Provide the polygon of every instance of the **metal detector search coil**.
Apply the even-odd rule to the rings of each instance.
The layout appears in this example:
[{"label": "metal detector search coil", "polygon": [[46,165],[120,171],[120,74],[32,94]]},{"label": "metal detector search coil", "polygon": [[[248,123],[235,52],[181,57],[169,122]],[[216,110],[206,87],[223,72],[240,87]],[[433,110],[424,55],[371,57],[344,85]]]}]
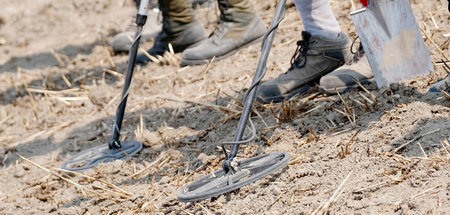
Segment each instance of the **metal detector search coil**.
[{"label": "metal detector search coil", "polygon": [[178,193],[178,199],[182,202],[188,202],[200,200],[216,196],[224,193],[229,192],[251,183],[268,175],[284,166],[290,159],[290,154],[283,152],[275,152],[273,153],[260,155],[238,162],[238,170],[232,174],[233,173],[227,173],[222,169],[217,170],[210,174],[202,177],[182,188]]},{"label": "metal detector search coil", "polygon": [[95,166],[100,163],[104,163],[119,159],[123,159],[129,156],[138,152],[142,149],[142,144],[137,141],[121,141],[121,149],[109,149],[108,144],[103,144],[89,149],[81,152],[75,155],[66,161],[62,165],[62,169],[73,171],[77,171],[75,172],[86,170]]}]

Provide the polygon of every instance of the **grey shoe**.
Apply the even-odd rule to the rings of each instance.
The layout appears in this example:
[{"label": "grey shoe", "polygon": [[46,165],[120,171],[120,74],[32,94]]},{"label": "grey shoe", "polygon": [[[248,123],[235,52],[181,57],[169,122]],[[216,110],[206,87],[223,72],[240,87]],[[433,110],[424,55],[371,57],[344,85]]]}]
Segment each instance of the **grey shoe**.
[{"label": "grey shoe", "polygon": [[327,94],[332,95],[336,94],[336,90],[340,93],[349,92],[353,87],[357,86],[357,80],[362,84],[370,84],[374,83],[374,77],[369,64],[366,56],[363,56],[358,62],[354,62],[349,65],[345,65],[341,68],[330,73],[324,76],[320,80],[320,84],[319,86],[322,92]]},{"label": "grey shoe", "polygon": [[259,15],[255,14],[252,20],[245,26],[240,26],[236,23],[223,21],[211,36],[206,40],[202,42],[197,46],[184,50],[181,61],[181,66],[191,65],[206,64],[215,56],[215,60],[221,60],[235,53],[240,49],[248,46],[261,40],[265,33],[266,29],[264,23]]},{"label": "grey shoe", "polygon": [[[165,51],[169,50],[168,43],[171,43],[175,53],[182,52],[187,48],[207,38],[207,35],[202,25],[198,21],[194,21],[194,22],[187,24],[186,28],[177,36],[175,37],[166,34],[165,31],[161,31],[155,39],[154,45],[151,49],[147,50],[148,54],[154,56],[159,55],[163,55]],[[147,64],[151,60],[145,54],[141,53],[136,57],[136,63],[143,65]]]},{"label": "grey shoe", "polygon": [[296,95],[305,92],[316,81],[321,77],[333,71],[347,62],[351,61],[351,53],[350,51],[351,41],[345,33],[341,32],[337,38],[328,38],[320,36],[312,36],[307,32],[303,31],[302,34],[303,40],[297,42],[298,47],[294,55],[291,60],[291,66],[288,71],[280,75],[276,78],[263,83],[259,86],[256,96],[257,101],[262,103],[279,102],[287,100]]},{"label": "grey shoe", "polygon": [[[118,34],[113,37],[112,42],[112,47],[113,51],[118,52],[128,52],[132,44],[132,40],[128,39],[130,38],[134,39],[136,31],[136,25],[134,19],[132,21],[125,31]],[[157,19],[159,12],[149,11],[148,17],[142,33],[141,42],[148,41],[152,38],[156,37],[161,30],[162,25]]]}]

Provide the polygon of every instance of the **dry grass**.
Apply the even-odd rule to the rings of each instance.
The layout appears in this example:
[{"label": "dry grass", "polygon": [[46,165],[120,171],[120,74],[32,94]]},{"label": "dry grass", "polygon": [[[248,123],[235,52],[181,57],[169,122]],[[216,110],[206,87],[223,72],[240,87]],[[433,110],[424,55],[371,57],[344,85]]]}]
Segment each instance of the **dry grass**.
[{"label": "dry grass", "polygon": [[341,149],[339,153],[338,152],[338,157],[342,159],[346,157],[346,155],[347,155],[351,154],[352,150],[350,150],[350,146],[351,146],[353,142],[355,137],[359,134],[361,130],[359,130],[350,138],[351,139],[344,144],[337,143],[339,144],[337,144],[340,148]]},{"label": "dry grass", "polygon": [[345,178],[338,187],[330,198],[322,203],[317,209],[312,212],[312,215],[319,214],[326,214],[331,204],[338,199],[345,189],[346,188],[343,188],[344,185],[350,177],[353,172],[353,169]]},{"label": "dry grass", "polygon": [[283,101],[279,104],[270,104],[267,106],[270,110],[271,111],[273,116],[278,120],[278,124],[281,124],[290,122],[297,117],[301,115],[299,114],[303,112],[309,113],[313,111],[307,110],[309,109],[311,105],[304,102],[299,102],[295,100],[292,100],[288,101]]}]

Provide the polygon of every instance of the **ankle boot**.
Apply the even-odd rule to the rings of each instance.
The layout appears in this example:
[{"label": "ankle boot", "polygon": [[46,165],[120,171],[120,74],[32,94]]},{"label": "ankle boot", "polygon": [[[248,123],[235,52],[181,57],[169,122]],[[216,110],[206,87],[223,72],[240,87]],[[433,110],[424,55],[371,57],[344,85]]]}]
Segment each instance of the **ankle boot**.
[{"label": "ankle boot", "polygon": [[190,65],[203,64],[207,63],[215,56],[217,61],[223,59],[237,52],[238,50],[258,41],[264,36],[266,29],[261,17],[257,14],[248,0],[218,0],[219,8],[221,13],[219,26],[217,28],[208,39],[203,41],[197,46],[184,50],[181,62],[181,66]]},{"label": "ankle boot", "polygon": [[[188,47],[206,38],[207,36],[205,31],[201,24],[195,19],[190,1],[180,0],[159,0],[159,6],[163,16],[163,21],[162,30],[155,39],[153,47],[147,51],[151,55],[155,56],[158,55],[162,55],[169,49],[168,45],[170,42],[175,52],[182,52]],[[144,65],[151,60],[144,54],[139,54],[137,57],[137,63]]]}]

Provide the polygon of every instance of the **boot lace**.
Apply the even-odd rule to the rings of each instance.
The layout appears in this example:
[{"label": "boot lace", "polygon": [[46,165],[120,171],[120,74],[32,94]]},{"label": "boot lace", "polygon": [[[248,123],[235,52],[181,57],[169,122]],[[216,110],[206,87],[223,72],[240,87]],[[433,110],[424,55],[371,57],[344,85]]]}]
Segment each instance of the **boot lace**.
[{"label": "boot lace", "polygon": [[359,36],[357,36],[353,41],[351,45],[351,46],[350,50],[353,55],[353,57],[352,61],[346,63],[349,65],[356,63],[365,55],[365,50],[364,52],[363,46],[361,42],[359,42],[359,46],[355,52],[354,50],[354,46],[356,42],[357,39],[359,39]]},{"label": "boot lace", "polygon": [[212,40],[219,40],[224,37],[224,36],[228,31],[229,27],[229,23],[225,22],[221,22],[211,34],[210,37],[214,39]]},{"label": "boot lace", "polygon": [[295,52],[290,61],[291,65],[291,67],[296,66],[294,67],[300,68],[304,67],[306,64],[307,57],[306,59],[306,57],[310,42],[308,38],[307,40],[303,40],[297,41],[297,47]]}]

